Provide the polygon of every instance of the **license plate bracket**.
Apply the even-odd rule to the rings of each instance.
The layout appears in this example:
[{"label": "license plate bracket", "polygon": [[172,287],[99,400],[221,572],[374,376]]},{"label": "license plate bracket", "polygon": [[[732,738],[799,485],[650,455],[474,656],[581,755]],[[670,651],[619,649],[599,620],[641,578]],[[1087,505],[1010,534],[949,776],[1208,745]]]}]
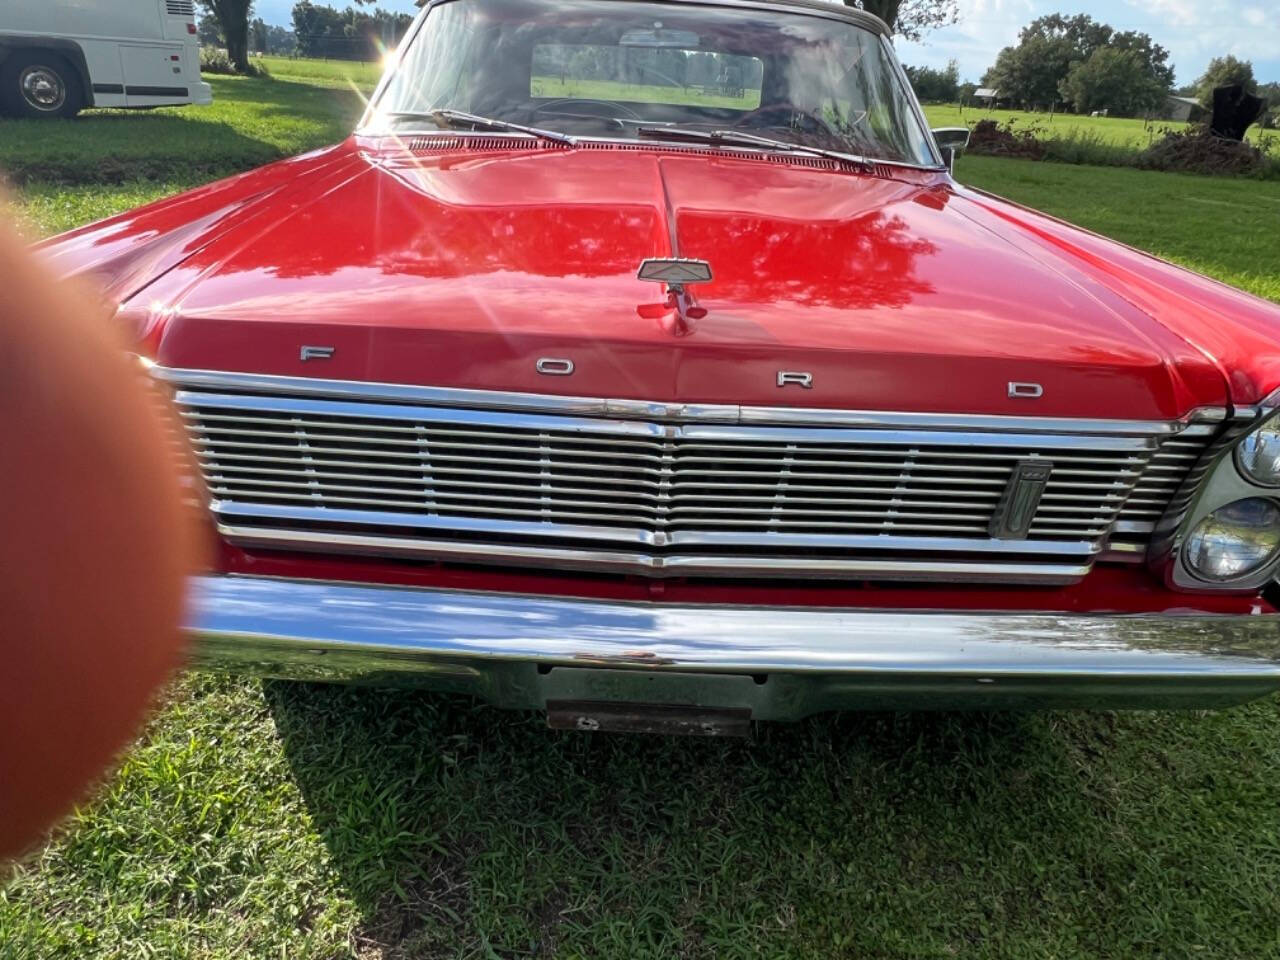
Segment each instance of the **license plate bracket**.
[{"label": "license plate bracket", "polygon": [[598,701],[549,700],[547,704],[547,722],[550,729],[563,730],[721,737],[749,737],[751,729],[751,711],[747,708],[716,708],[670,704],[654,704]]}]

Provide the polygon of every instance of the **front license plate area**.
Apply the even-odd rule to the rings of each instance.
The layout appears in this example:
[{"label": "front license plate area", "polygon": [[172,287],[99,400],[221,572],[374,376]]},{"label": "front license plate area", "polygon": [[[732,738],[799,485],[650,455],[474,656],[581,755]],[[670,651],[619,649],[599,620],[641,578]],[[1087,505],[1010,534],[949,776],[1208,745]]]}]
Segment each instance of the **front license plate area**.
[{"label": "front license plate area", "polygon": [[747,737],[750,733],[751,711],[746,708],[714,708],[668,704],[645,704],[592,701],[552,700],[547,702],[547,720],[549,728],[559,730],[723,737]]}]

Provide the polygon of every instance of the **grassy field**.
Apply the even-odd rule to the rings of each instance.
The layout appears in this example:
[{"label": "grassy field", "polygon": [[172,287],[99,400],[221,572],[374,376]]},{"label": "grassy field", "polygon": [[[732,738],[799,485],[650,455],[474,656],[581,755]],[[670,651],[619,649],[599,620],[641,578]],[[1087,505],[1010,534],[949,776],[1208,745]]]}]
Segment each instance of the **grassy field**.
[{"label": "grassy field", "polygon": [[294,78],[262,79],[210,76],[215,101],[210,107],[182,106],[145,111],[93,110],[70,123],[54,124],[41,120],[0,119],[0,169],[11,183],[120,184],[138,180],[162,180],[177,184],[195,183],[242,170],[345,137],[363,110],[362,92],[348,87],[329,87]]},{"label": "grassy field", "polygon": [[[551,734],[539,719],[438,696],[188,676],[176,680],[146,732],[50,846],[16,869],[0,893],[0,958],[374,958],[445,957],[1234,958],[1280,957],[1280,697],[1219,713],[847,715],[763,728],[747,743]],[[963,157],[959,177],[1280,299],[1280,185]],[[181,112],[182,123],[225,122],[237,137],[206,139],[210,168],[231,169],[251,161],[240,138],[277,150],[313,147],[340,135],[359,101],[331,102],[336,84],[311,97],[278,75],[274,81],[219,81],[225,113]],[[60,229],[188,185],[198,169],[160,181],[24,183],[15,204],[32,234]],[[31,129],[0,121],[0,165],[25,162],[12,131],[38,152],[37,131],[96,157],[102,129],[126,143],[152,116],[111,116]],[[255,126],[272,115],[289,120],[292,140]]]},{"label": "grassy field", "polygon": [[380,78],[383,70],[382,64],[335,60],[322,60],[276,56],[263,56],[253,61],[266,67],[271,77],[286,80],[301,80],[315,85],[354,88],[367,92],[371,91]]},{"label": "grassy field", "polygon": [[[1104,143],[1141,149],[1160,137],[1165,131],[1186,129],[1186,123],[1160,120],[1150,121],[1134,118],[1093,117],[1061,113],[1053,115],[1026,111],[964,107],[953,104],[931,104],[923,106],[926,117],[932,126],[972,126],[981,119],[992,119],[1002,124],[1011,122],[1020,127],[1034,126],[1040,129],[1042,137],[1084,137],[1095,138]],[[1256,125],[1249,130],[1248,138],[1254,142],[1263,137],[1276,135],[1276,131],[1263,131]]]},{"label": "grassy field", "polygon": [[683,88],[671,85],[637,84],[606,81],[591,81],[572,78],[564,80],[550,76],[536,76],[531,79],[530,92],[534,97],[551,98],[570,97],[621,102],[645,102],[731,109],[744,111],[758,108],[760,104],[760,89],[744,89],[742,97],[732,97],[715,93],[707,93],[698,88]]},{"label": "grassy field", "polygon": [[952,104],[933,104],[924,106],[926,116],[931,126],[970,126],[982,119],[993,119],[1002,124],[1012,122],[1020,126],[1035,125],[1043,128],[1046,136],[1067,136],[1083,133],[1100,138],[1105,142],[1143,148],[1167,129],[1184,129],[1187,124],[1170,121],[1147,121],[1131,118],[1098,118],[1068,114],[1050,114],[1011,110],[989,110],[977,107],[962,107]]},{"label": "grassy field", "polygon": [[956,175],[965,183],[991,191],[1111,237],[1280,303],[1280,182],[1238,180],[1104,167],[1088,167],[974,156],[959,158]]}]

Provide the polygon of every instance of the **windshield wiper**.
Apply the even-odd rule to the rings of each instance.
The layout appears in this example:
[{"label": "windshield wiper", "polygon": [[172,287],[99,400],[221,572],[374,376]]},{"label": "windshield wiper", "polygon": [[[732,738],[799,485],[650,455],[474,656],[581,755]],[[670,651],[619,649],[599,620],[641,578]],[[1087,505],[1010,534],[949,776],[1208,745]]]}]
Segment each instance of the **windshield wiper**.
[{"label": "windshield wiper", "polygon": [[869,170],[875,162],[864,156],[849,154],[818,147],[793,143],[739,131],[723,129],[706,131],[675,127],[638,127],[635,131],[637,137],[656,139],[687,139],[719,145],[757,146],[785,152],[799,152],[828,158],[841,162],[858,164]]},{"label": "windshield wiper", "polygon": [[438,109],[425,112],[395,112],[384,115],[394,120],[407,119],[429,119],[441,127],[452,127],[463,126],[477,129],[528,134],[536,138],[572,146],[576,144],[576,140],[571,136],[558,132],[450,109]]}]

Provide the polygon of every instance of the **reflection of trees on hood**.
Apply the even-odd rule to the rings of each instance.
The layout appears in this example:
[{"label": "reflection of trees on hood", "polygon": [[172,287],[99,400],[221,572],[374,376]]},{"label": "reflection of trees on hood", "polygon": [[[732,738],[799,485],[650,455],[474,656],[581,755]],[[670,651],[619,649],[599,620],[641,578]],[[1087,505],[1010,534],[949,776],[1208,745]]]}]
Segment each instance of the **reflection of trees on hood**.
[{"label": "reflection of trees on hood", "polygon": [[652,208],[603,208],[592,206],[536,206],[520,208],[449,208],[438,216],[424,217],[422,211],[398,210],[388,202],[377,212],[376,225],[368,231],[353,223],[327,223],[312,218],[305,228],[306,234],[344,236],[347,257],[335,257],[333,250],[322,244],[299,243],[275,260],[272,273],[283,278],[329,274],[348,265],[371,264],[386,274],[410,274],[426,277],[460,277],[506,271],[535,275],[595,277],[636,273],[644,246],[642,238],[666,233]]},{"label": "reflection of trees on hood", "polygon": [[[375,228],[365,231],[352,224],[325,223],[311,215],[300,230],[309,235],[345,235],[346,256],[335,258],[331,249],[320,244],[290,243],[285,254],[275,257],[272,272],[281,279],[330,274],[345,266],[367,264],[386,274],[412,275],[427,278],[462,278],[502,272],[549,277],[602,277],[634,274],[649,245],[643,239],[652,236],[655,250],[667,229],[653,209],[547,205],[513,209],[452,207],[442,216],[400,215],[390,207],[380,211]],[[786,301],[806,305],[853,309],[875,306],[901,307],[934,288],[915,276],[916,258],[936,253],[935,244],[910,232],[903,218],[875,211],[848,220],[807,222],[717,213],[680,213],[677,222],[682,254],[710,259],[716,279],[699,292],[709,300],[732,302]]]},{"label": "reflection of trees on hood", "polygon": [[[239,263],[271,264],[269,271],[280,279],[330,275],[348,267],[372,268],[384,274],[460,280],[499,272],[549,278],[633,278],[643,257],[661,254],[668,247],[668,216],[655,203],[572,203],[573,184],[546,177],[532,184],[537,168],[525,175],[525,203],[472,203],[473,196],[493,194],[487,183],[453,182],[434,171],[422,172],[435,180],[410,191],[369,176],[348,183],[343,203],[308,204],[259,239],[259,259],[237,256],[223,269],[234,273]],[[810,219],[821,203],[803,189],[790,196],[783,188],[764,210],[739,211],[733,196],[703,198],[697,210],[699,178],[672,187],[690,206],[675,201],[679,254],[710,260],[715,280],[698,290],[707,300],[766,303],[774,301],[845,308],[901,307],[934,288],[917,277],[917,258],[935,255],[938,248],[891,205],[904,195],[898,188],[850,202],[846,213]],[[337,246],[315,242],[316,237],[342,238]],[[773,209],[793,209],[791,218],[771,214]],[[933,195],[916,193],[919,204]]]},{"label": "reflection of trees on hood", "polygon": [[716,280],[704,289],[707,301],[719,299],[729,302],[790,301],[807,305],[854,309],[876,306],[904,307],[917,295],[933,293],[932,285],[915,277],[915,258],[936,253],[934,243],[910,233],[905,219],[876,211],[848,220],[807,222],[687,213],[678,220],[683,251],[718,251],[710,255]]}]

